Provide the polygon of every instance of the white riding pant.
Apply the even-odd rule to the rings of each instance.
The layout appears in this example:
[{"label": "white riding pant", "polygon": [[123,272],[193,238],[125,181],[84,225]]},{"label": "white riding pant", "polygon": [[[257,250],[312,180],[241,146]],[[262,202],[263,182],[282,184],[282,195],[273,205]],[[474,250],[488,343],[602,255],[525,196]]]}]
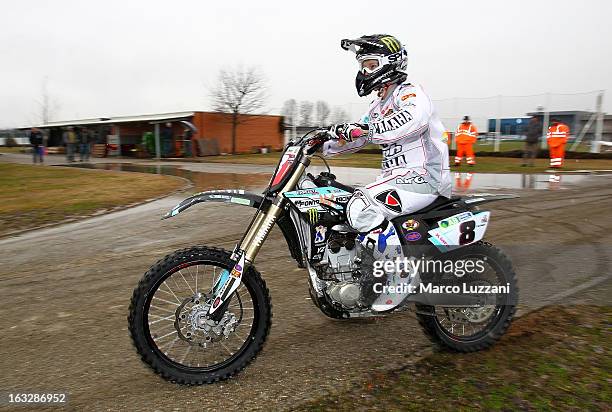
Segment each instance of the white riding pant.
[{"label": "white riding pant", "polygon": [[423,176],[410,169],[394,169],[379,176],[375,182],[364,187],[357,188],[347,205],[347,220],[350,226],[362,233],[368,232],[382,223],[385,219],[390,220],[398,216],[413,213],[433,203],[439,195],[436,190],[427,182]]}]

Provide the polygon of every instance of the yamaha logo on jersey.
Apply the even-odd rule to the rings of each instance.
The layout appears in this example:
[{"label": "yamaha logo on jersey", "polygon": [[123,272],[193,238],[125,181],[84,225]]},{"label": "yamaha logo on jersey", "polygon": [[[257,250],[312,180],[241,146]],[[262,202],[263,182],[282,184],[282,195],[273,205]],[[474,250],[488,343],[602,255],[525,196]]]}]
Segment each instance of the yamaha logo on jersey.
[{"label": "yamaha logo on jersey", "polygon": [[398,193],[394,190],[388,190],[383,192],[382,192],[375,197],[375,199],[382,203],[385,207],[392,211],[399,214],[402,210],[402,206],[400,198]]},{"label": "yamaha logo on jersey", "polygon": [[[406,124],[414,118],[406,111],[402,111],[394,113],[392,112],[390,116],[387,117],[388,111],[382,121],[372,123],[375,133],[380,134],[389,131],[397,129]],[[372,127],[369,129],[372,130]]]}]

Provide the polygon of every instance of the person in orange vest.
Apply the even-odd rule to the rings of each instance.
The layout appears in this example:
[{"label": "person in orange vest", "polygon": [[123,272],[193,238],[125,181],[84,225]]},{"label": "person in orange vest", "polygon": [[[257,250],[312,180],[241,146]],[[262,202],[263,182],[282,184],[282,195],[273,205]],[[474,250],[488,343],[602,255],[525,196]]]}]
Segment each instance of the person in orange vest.
[{"label": "person in orange vest", "polygon": [[464,116],[463,121],[458,127],[455,136],[457,148],[457,152],[455,158],[455,166],[459,166],[465,155],[467,163],[471,167],[476,164],[475,157],[472,145],[477,141],[478,132],[476,127],[470,120],[469,116]]},{"label": "person in orange vest", "polygon": [[549,147],[550,163],[550,168],[562,168],[565,152],[565,145],[569,136],[570,130],[568,126],[554,118],[551,125],[548,130],[547,137],[547,142]]}]

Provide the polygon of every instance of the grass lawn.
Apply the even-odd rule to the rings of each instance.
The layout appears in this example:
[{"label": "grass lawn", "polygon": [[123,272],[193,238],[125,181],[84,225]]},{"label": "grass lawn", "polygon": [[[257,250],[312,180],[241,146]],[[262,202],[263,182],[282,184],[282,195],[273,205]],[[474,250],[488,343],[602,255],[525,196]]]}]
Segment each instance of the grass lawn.
[{"label": "grass lawn", "polygon": [[[525,142],[520,141],[500,141],[500,151],[505,151],[520,150],[524,149]],[[490,141],[486,142],[480,141],[474,145],[474,151],[477,152],[481,151],[484,152],[492,152],[494,149],[494,141]],[[575,152],[589,152],[591,147],[590,144],[580,143],[576,148]],[[566,146],[567,151],[573,144],[573,142],[568,142]]]},{"label": "grass lawn", "polygon": [[95,212],[156,197],[172,191],[184,185],[182,181],[171,177],[136,173],[68,169],[56,167],[23,165],[0,163],[0,235],[17,230],[30,228],[45,224],[57,222],[70,218],[89,215]]},{"label": "grass lawn", "polygon": [[0,146],[0,153],[23,153],[22,150],[24,148],[28,148],[26,147],[12,147]]},{"label": "grass lawn", "polygon": [[360,386],[348,391],[327,396],[299,406],[296,410],[323,411],[415,410],[459,411],[478,410],[494,411],[525,410],[608,410],[612,401],[611,377],[612,363],[609,323],[612,307],[581,306],[567,307],[556,306],[542,309],[516,320],[505,337],[489,350],[470,354],[437,352],[400,372],[374,374]]},{"label": "grass lawn", "polygon": [[[451,168],[461,172],[518,173],[536,173],[548,170],[548,159],[536,159],[535,167],[522,167],[522,158],[478,157],[476,166],[470,167],[464,164],[458,168]],[[272,165],[277,163],[280,157],[279,152],[264,154],[252,154],[204,157],[202,161],[207,162]],[[372,154],[357,153],[327,160],[333,166],[380,168],[381,164],[381,154]],[[566,159],[564,170],[568,171],[575,170],[598,170],[605,169],[612,170],[612,160],[606,159]],[[322,165],[321,159],[313,158],[313,164]]]}]

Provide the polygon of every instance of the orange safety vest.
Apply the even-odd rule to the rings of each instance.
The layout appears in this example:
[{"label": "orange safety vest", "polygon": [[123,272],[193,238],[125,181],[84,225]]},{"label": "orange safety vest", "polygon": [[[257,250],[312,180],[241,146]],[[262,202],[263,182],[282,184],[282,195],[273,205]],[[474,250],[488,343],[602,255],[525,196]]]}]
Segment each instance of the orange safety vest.
[{"label": "orange safety vest", "polygon": [[477,140],[478,133],[477,128],[470,122],[465,123],[461,123],[458,127],[456,133],[456,144],[474,144]]},{"label": "orange safety vest", "polygon": [[565,144],[569,136],[570,130],[568,126],[562,123],[559,123],[552,125],[548,128],[547,139],[548,145],[551,147],[557,147]]}]

